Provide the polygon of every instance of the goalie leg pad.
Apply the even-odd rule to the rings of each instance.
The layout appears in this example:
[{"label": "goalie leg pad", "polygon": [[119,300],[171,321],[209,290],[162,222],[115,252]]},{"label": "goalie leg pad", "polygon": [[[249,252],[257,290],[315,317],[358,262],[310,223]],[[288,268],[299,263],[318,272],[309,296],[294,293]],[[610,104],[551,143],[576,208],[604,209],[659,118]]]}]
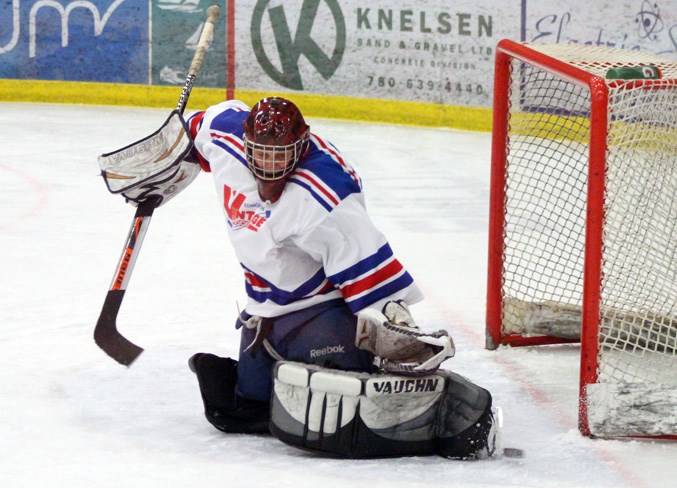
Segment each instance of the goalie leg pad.
[{"label": "goalie leg pad", "polygon": [[490,392],[459,375],[448,371],[444,371],[448,379],[446,391],[439,405],[437,425],[437,435],[438,439],[437,454],[446,457],[461,459],[469,459],[490,457],[496,453],[495,436],[497,435],[494,415],[492,409],[492,398]]},{"label": "goalie leg pad", "polygon": [[212,354],[198,353],[191,357],[189,361],[189,367],[196,374],[204,407],[205,417],[216,429],[229,433],[269,433],[268,427],[270,410],[269,403],[244,398],[236,394],[237,372],[237,361],[229,358],[223,358]]},{"label": "goalie leg pad", "polygon": [[438,402],[444,386],[444,378],[437,376],[411,378],[340,371],[300,363],[278,362],[274,370],[274,386],[271,408],[271,432],[279,439],[292,446],[340,457],[363,458],[433,454],[435,446],[435,422]]},{"label": "goalie leg pad", "polygon": [[[271,407],[271,433],[289,445],[334,456],[354,458],[371,458],[439,454],[446,457],[471,458],[486,444],[486,440],[475,436],[486,436],[484,430],[476,428],[476,424],[485,425],[482,415],[490,408],[490,396],[486,390],[475,387],[488,395],[477,394],[469,382],[452,373],[441,371],[424,376],[410,377],[384,374],[376,375],[335,370],[300,363],[278,362],[273,370],[274,384]],[[459,405],[461,409],[458,413],[449,409]],[[470,399],[466,401],[465,395],[470,392]]]}]

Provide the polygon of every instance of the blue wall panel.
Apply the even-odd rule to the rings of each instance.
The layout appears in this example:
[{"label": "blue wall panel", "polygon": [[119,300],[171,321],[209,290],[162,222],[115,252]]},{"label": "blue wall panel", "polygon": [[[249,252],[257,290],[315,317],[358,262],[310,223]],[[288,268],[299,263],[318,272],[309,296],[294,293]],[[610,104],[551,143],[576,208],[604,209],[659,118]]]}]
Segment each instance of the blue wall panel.
[{"label": "blue wall panel", "polygon": [[142,83],[148,83],[149,63],[148,45],[149,5],[148,0],[88,0],[83,3],[69,0],[0,0],[0,78]]}]

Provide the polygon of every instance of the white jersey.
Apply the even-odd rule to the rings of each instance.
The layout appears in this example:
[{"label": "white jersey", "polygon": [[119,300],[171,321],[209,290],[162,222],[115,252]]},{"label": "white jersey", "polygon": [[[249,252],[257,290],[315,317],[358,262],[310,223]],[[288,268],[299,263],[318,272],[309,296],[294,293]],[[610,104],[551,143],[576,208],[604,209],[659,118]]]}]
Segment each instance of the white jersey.
[{"label": "white jersey", "polygon": [[249,107],[238,101],[227,101],[193,115],[189,120],[196,147],[202,158],[201,166],[212,174],[218,197],[224,210],[230,239],[244,272],[248,314],[273,317],[342,297],[354,313],[368,307],[380,308],[386,301],[401,299],[410,305],[420,300],[422,295],[412,278],[395,257],[385,237],[374,225],[367,215],[359,176],[330,143],[313,134],[310,138],[310,148],[288,180],[281,196],[275,203],[265,202],[259,197],[256,180],[246,164],[243,145],[243,122],[249,114]]}]

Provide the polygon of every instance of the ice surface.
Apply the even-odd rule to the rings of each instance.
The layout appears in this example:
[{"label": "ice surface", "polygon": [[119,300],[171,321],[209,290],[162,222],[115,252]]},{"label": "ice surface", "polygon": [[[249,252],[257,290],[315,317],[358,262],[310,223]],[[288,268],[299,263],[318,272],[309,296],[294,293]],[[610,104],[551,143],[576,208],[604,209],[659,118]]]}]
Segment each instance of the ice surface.
[{"label": "ice surface", "polygon": [[359,461],[326,459],[288,447],[273,438],[221,434],[204,421],[196,382],[186,365],[187,358],[198,350],[234,356],[239,338],[233,327],[237,300],[244,304],[242,272],[227,241],[223,219],[209,175],[202,175],[183,194],[155,212],[118,318],[120,331],[147,350],[129,370],[117,364],[96,347],[91,336],[133,215],[133,208],[107,192],[95,161],[99,153],[115,150],[158,129],[169,110],[0,103],[0,402],[0,487],[213,487],[347,487],[490,487],[673,487],[677,473],[677,443],[653,441],[605,441],[582,438],[577,431],[578,346],[483,350],[490,141],[489,134],[311,119],[312,130],[332,140],[361,171],[371,216],[389,238],[396,253],[421,286],[428,299],[411,310],[423,329],[447,328],[455,338],[458,354],[444,365],[490,389],[505,415],[505,445],[525,449],[526,458],[462,463],[433,457]]}]

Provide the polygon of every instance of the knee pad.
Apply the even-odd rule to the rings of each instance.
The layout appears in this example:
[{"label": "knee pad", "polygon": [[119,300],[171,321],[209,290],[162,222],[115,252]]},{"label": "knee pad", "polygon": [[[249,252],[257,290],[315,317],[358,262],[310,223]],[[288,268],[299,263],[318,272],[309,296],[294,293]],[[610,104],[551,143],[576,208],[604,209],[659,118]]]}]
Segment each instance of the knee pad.
[{"label": "knee pad", "polygon": [[427,375],[414,377],[347,372],[292,362],[278,362],[274,369],[274,385],[271,406],[271,433],[289,445],[334,456],[357,458],[388,457],[439,454],[446,457],[471,458],[485,446],[486,440],[481,439],[491,422],[491,418],[484,418],[491,408],[491,397],[488,392],[457,375],[443,370]]}]

